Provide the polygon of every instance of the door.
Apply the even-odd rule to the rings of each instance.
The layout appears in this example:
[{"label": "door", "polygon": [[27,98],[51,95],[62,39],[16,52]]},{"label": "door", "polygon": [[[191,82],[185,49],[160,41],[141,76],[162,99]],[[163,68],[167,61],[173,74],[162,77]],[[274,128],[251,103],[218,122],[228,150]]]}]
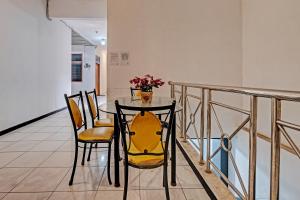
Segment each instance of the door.
[{"label": "door", "polygon": [[95,81],[96,87],[95,85],[96,91],[96,95],[99,96],[100,96],[100,64],[97,63],[95,69]]}]

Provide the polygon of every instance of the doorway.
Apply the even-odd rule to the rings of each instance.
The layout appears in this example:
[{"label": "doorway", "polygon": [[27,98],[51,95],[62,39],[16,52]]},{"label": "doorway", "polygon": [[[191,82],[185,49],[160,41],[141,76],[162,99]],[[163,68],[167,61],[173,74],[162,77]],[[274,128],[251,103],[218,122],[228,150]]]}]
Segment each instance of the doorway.
[{"label": "doorway", "polygon": [[100,76],[101,78],[100,73],[100,63],[96,63],[95,70],[95,82],[96,86],[95,84],[96,91],[96,95],[99,96],[100,96]]}]

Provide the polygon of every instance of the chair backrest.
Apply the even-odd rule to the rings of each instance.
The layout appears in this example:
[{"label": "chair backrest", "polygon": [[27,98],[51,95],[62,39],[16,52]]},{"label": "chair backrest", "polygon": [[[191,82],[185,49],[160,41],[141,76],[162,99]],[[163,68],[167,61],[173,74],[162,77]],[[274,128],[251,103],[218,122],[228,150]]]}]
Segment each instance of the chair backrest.
[{"label": "chair backrest", "polygon": [[88,107],[92,121],[92,125],[94,126],[94,121],[97,117],[98,121],[100,118],[98,107],[98,103],[97,98],[96,91],[95,89],[89,92],[85,91],[86,100],[88,105]]},{"label": "chair backrest", "polygon": [[[75,134],[76,133],[77,133],[77,131],[83,127],[86,129],[87,129],[87,125],[86,121],[85,110],[84,105],[82,92],[80,90],[80,93],[74,95],[68,96],[67,95],[67,94],[64,95],[71,119]],[[81,114],[80,108],[81,107],[82,112]],[[77,134],[74,135],[76,135],[76,139],[77,138]]]},{"label": "chair backrest", "polygon": [[141,95],[141,89],[130,87],[131,97],[140,97]]},{"label": "chair backrest", "polygon": [[150,112],[144,112],[143,114],[141,113],[136,114],[131,123],[129,126],[131,143],[140,151],[143,152],[150,152],[158,146],[161,142],[161,136],[162,126],[160,121],[156,115],[154,113]]},{"label": "chair backrest", "polygon": [[[171,132],[172,123],[174,119],[174,115],[175,107],[176,102],[174,100],[170,105],[155,107],[132,107],[124,105],[120,105],[118,101],[115,102],[117,112],[119,125],[121,132],[122,139],[125,156],[125,161],[128,161],[128,154],[135,155],[163,155],[167,156],[167,152],[169,140]],[[161,111],[164,110],[166,114],[163,121],[159,120],[157,116],[155,115],[155,111]],[[133,120],[127,121],[125,113],[136,113]],[[162,145],[163,152],[152,152],[158,145]],[[139,153],[134,153],[130,152],[131,146],[133,144]]]}]

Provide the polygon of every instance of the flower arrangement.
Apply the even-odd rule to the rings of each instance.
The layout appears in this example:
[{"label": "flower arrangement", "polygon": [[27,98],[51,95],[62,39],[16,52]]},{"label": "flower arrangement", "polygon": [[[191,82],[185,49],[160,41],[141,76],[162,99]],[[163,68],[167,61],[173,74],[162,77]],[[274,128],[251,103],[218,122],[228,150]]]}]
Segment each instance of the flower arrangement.
[{"label": "flower arrangement", "polygon": [[161,86],[163,86],[165,82],[162,81],[162,79],[154,79],[154,77],[148,74],[141,77],[137,77],[137,76],[129,81],[135,88],[141,89],[142,92],[152,92],[153,87],[158,88]]}]

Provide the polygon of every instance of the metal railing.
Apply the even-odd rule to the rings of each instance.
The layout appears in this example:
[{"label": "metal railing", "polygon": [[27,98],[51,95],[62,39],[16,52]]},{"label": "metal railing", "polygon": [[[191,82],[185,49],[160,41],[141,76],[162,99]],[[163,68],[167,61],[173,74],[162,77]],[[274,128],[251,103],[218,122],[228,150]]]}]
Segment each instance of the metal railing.
[{"label": "metal railing", "polygon": [[[270,200],[279,199],[279,192],[280,154],[280,149],[283,147],[300,158],[300,152],[299,148],[287,132],[286,127],[295,131],[300,131],[300,126],[289,122],[281,120],[281,101],[289,101],[300,102],[300,91],[292,91],[252,88],[225,86],[209,85],[178,82],[169,82],[171,89],[171,97],[176,98],[182,107],[182,111],[178,117],[180,132],[184,142],[192,138],[188,130],[193,129],[198,143],[199,157],[199,162],[201,165],[206,164],[206,173],[211,173],[212,169],[217,173],[228,186],[242,199],[254,200],[255,196],[257,149],[257,137],[271,142],[271,160],[270,189]],[[248,187],[247,189],[240,173],[240,171],[232,153],[232,140],[241,130],[245,130],[249,132],[249,156]],[[271,100],[271,138],[257,131],[258,98],[266,98]],[[225,133],[218,117],[215,107],[221,107],[247,116],[231,134]],[[240,94],[248,96],[250,100],[249,110],[229,105],[213,100],[213,92],[220,92]],[[242,189],[237,188],[220,169],[216,166],[212,160],[221,150],[226,152],[235,172]],[[212,125],[212,116],[221,134],[220,139],[220,144],[216,150],[211,153]],[[281,143],[281,138],[282,134],[289,144],[290,147]],[[196,117],[196,113],[199,113],[199,128],[195,125]],[[191,98],[197,101],[193,110],[190,104]],[[204,141],[206,138],[206,161],[204,158]],[[196,91],[196,95],[188,92],[192,89]],[[248,123],[250,127],[245,127]]]}]

